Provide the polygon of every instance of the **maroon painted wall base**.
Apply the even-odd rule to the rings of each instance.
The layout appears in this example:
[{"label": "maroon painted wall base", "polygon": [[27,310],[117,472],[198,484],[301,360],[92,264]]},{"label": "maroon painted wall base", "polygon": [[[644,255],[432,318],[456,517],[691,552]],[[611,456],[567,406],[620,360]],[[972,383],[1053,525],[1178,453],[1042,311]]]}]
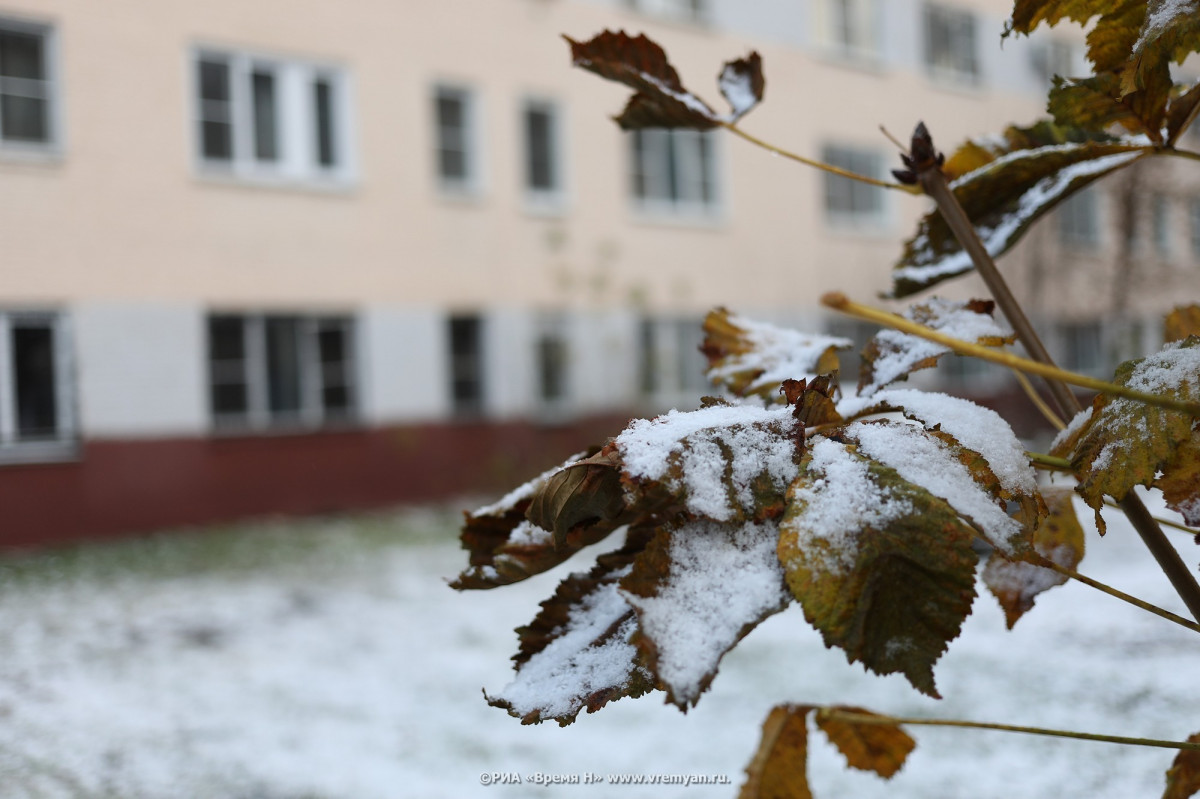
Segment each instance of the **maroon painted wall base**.
[{"label": "maroon painted wall base", "polygon": [[0,548],[24,548],[123,535],[162,528],[274,514],[315,514],[448,499],[469,494],[502,493],[592,444],[599,444],[622,429],[628,416],[591,417],[568,425],[543,426],[527,422],[433,424],[407,427],[295,434],[142,440],[84,440],[77,460],[65,463],[0,465]]}]

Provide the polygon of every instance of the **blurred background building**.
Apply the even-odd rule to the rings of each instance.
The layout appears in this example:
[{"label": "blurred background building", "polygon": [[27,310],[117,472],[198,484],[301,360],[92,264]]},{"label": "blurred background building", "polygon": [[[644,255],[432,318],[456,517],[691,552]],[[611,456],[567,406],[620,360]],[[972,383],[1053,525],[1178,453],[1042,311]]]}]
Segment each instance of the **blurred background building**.
[{"label": "blurred background building", "polygon": [[[618,430],[629,415],[694,404],[703,391],[699,320],[716,303],[760,318],[865,338],[866,329],[822,315],[816,298],[834,288],[868,301],[889,287],[889,270],[927,201],[807,170],[726,135],[658,131],[624,134],[610,120],[629,92],[570,67],[562,32],[582,40],[607,27],[646,32],[665,46],[689,89],[713,99],[719,64],[755,48],[765,57],[766,101],[742,125],[768,142],[881,178],[899,162],[880,125],[903,139],[923,119],[942,148],[1040,116],[1051,75],[1085,72],[1081,32],[1072,28],[1000,42],[1007,0],[320,0],[0,0],[0,545],[17,546],[266,513],[320,512],[439,498],[511,484]],[[1082,193],[1003,262],[1067,366],[1104,372],[1114,352],[1154,348],[1156,318],[1173,303],[1200,295],[1200,184],[1171,163],[1168,177],[1153,164]],[[979,394],[1002,392],[1005,377],[952,360],[937,380]],[[959,296],[981,291],[969,277],[945,289]]]}]

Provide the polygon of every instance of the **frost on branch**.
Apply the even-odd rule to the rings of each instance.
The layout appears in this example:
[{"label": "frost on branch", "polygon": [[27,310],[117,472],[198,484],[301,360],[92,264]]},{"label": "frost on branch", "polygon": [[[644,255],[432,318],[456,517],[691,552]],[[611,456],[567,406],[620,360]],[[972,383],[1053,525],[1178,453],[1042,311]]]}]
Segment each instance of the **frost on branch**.
[{"label": "frost on branch", "polygon": [[[882,329],[864,347],[858,385],[858,394],[865,397],[896,381],[907,379],[908,375],[917,370],[935,367],[939,358],[953,351],[948,347],[898,330]],[[912,305],[902,313],[905,318],[955,338],[985,346],[999,347],[1015,342],[1015,334],[1001,326],[993,317],[994,302],[985,300],[955,301],[934,297],[925,302]]]},{"label": "frost on branch", "polygon": [[[934,664],[958,633],[975,597],[973,531],[948,502],[900,475],[895,469],[859,452],[855,439],[816,436],[804,460],[801,475],[789,489],[787,514],[782,522],[778,552],[791,592],[800,601],[809,622],[821,633],[827,646],[842,648],[848,659],[882,675],[901,671],[917,689],[937,698],[932,669]],[[847,432],[852,432],[863,423],[854,423]]]},{"label": "frost on branch", "polygon": [[1037,596],[1049,589],[1067,583],[1068,577],[1037,564],[1041,558],[1072,570],[1077,568],[1085,553],[1085,537],[1072,505],[1073,491],[1065,488],[1044,489],[1042,493],[1050,512],[1033,535],[1033,549],[1036,554],[1024,560],[1010,560],[995,551],[990,555],[982,575],[983,582],[996,597],[1004,611],[1008,628],[1012,629],[1018,619],[1032,608]]},{"label": "frost on branch", "polygon": [[618,581],[631,572],[633,559],[642,549],[653,530],[631,528],[624,548],[598,558],[596,566],[588,573],[573,573],[560,584],[554,596],[542,603],[542,610],[530,624],[517,630],[521,641],[519,653],[513,658],[518,673],[512,682],[495,695],[487,697],[490,704],[503,708],[527,725],[554,718],[562,726],[572,723],[581,709],[594,712],[607,703],[623,697],[636,697],[654,689],[654,680],[632,640],[638,625],[633,611],[618,589]]},{"label": "frost on branch", "polygon": [[722,307],[709,312],[704,322],[705,340],[701,348],[709,363],[708,377],[738,396],[758,395],[769,401],[778,400],[780,384],[789,379],[800,380],[838,371],[837,350],[850,348],[853,342],[844,338],[808,334],[745,318]]},{"label": "frost on branch", "polygon": [[[1010,129],[999,142],[969,142],[947,162],[947,170],[974,167],[951,182],[949,186],[973,223],[988,253],[995,259],[1011,248],[1037,219],[1079,189],[1152,151],[1144,140],[1115,141],[1108,137],[1098,141],[1095,134],[1045,124],[1025,129]],[[893,297],[907,296],[974,268],[972,261],[936,208],[921,218],[916,234],[905,245],[904,253],[893,269]]]},{"label": "frost on branch", "polygon": [[748,57],[726,62],[718,76],[719,88],[731,107],[730,114],[720,115],[696,95],[684,88],[676,71],[659,45],[644,35],[632,37],[622,31],[606,31],[583,43],[564,36],[571,46],[572,64],[634,89],[635,93],[616,120],[622,129],[661,128],[683,128],[706,130],[736,121],[761,101],[765,85],[759,53],[753,51]]},{"label": "frost on branch", "polygon": [[700,519],[672,528],[662,528],[636,560],[632,572],[621,580],[622,593],[636,611],[640,630],[635,641],[666,691],[669,700],[683,709],[695,703],[714,678],[721,657],[762,621],[785,608],[790,601],[776,553],[778,529],[774,521],[728,525]]},{"label": "frost on branch", "polygon": [[[1054,454],[1070,457],[1079,482],[1077,491],[1095,511],[1098,529],[1105,530],[1099,511],[1106,495],[1120,502],[1135,485],[1161,487],[1169,506],[1183,514],[1188,525],[1200,525],[1200,431],[1191,415],[1130,399],[1099,394],[1094,401],[1091,414],[1083,418],[1071,434],[1056,439]],[[1173,342],[1154,355],[1118,365],[1113,383],[1178,400],[1200,401],[1200,337],[1191,336],[1182,341]]]}]

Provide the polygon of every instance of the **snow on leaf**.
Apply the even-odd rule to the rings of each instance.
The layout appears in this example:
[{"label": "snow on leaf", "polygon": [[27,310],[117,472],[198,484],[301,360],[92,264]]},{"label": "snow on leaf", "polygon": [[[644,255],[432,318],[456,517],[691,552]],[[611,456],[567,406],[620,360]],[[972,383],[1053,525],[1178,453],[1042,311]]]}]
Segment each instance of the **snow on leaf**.
[{"label": "snow on leaf", "polygon": [[[1200,791],[1200,752],[1193,750],[1180,750],[1166,774],[1167,786],[1162,799],[1188,799]],[[1200,743],[1200,732],[1192,735],[1186,740],[1190,743]]]},{"label": "snow on leaf", "polygon": [[732,114],[720,115],[697,96],[684,88],[676,71],[659,45],[644,35],[632,37],[622,31],[615,32],[606,30],[583,43],[564,36],[571,46],[572,64],[636,90],[616,120],[623,129],[660,128],[683,128],[706,130],[734,121],[748,111],[761,100],[764,86],[760,56],[754,51],[748,57],[725,63],[719,77],[720,89],[733,108]]},{"label": "snow on leaf", "polygon": [[1167,314],[1164,321],[1164,343],[1169,343],[1185,339],[1190,335],[1200,335],[1200,305],[1193,304],[1177,307]]},{"label": "snow on leaf", "polygon": [[790,489],[788,510],[780,526],[779,555],[791,593],[800,601],[809,622],[821,633],[827,646],[843,648],[849,662],[859,662],[878,674],[903,673],[918,690],[937,698],[932,666],[959,632],[975,596],[973,532],[948,503],[904,477],[894,469],[862,454],[852,441],[816,436]]},{"label": "snow on leaf", "polygon": [[[988,253],[993,257],[1000,256],[1016,243],[1032,223],[1068,196],[1099,178],[1125,166],[1151,151],[1149,144],[1130,142],[1083,141],[1051,144],[1006,153],[953,181],[950,186],[978,233]],[[934,208],[920,220],[916,234],[905,245],[904,253],[893,269],[892,297],[903,297],[973,269],[972,261],[938,211]]]},{"label": "snow on leaf", "polygon": [[573,573],[561,582],[553,597],[541,603],[542,610],[530,624],[517,630],[521,641],[519,653],[513,658],[517,672],[515,678],[497,694],[486,696],[490,705],[503,708],[527,725],[554,718],[563,726],[572,723],[581,709],[593,712],[616,698],[641,696],[656,687],[633,641],[637,627],[636,615],[617,587],[620,579],[630,572],[634,557],[642,550],[653,531],[637,528],[630,530],[624,548],[597,558],[597,563],[589,573]]},{"label": "snow on leaf", "polygon": [[470,552],[469,567],[450,585],[456,589],[488,589],[517,582],[558,565],[580,549],[607,536],[616,526],[596,526],[586,529],[580,528],[563,537],[561,545],[556,547],[552,532],[532,522],[525,516],[537,494],[561,471],[585,461],[585,454],[581,454],[521,485],[497,502],[466,514],[461,534],[462,547]]},{"label": "snow on leaf", "polygon": [[[983,582],[996,597],[1004,611],[1008,628],[1012,629],[1018,619],[1032,608],[1038,595],[1049,589],[1067,582],[1067,577],[1037,564],[1037,557],[1025,560],[1010,560],[993,551],[982,573]],[[1084,556],[1085,537],[1073,507],[1073,491],[1065,488],[1052,488],[1042,492],[1050,513],[1033,535],[1033,548],[1037,555],[1058,565],[1075,570]]]},{"label": "snow on leaf", "polygon": [[1122,75],[1123,92],[1132,92],[1146,88],[1155,82],[1154,73],[1167,72],[1170,62],[1182,63],[1191,53],[1200,52],[1200,0],[1149,0],[1144,22]]},{"label": "snow on leaf", "polygon": [[664,496],[680,508],[696,516],[729,522],[776,517],[782,513],[784,493],[796,474],[799,452],[793,431],[797,424],[788,407],[767,409],[746,405],[715,404],[688,412],[673,411],[653,419],[635,419],[613,442],[623,464],[623,482],[635,505],[645,496],[663,505]]},{"label": "snow on leaf", "polygon": [[723,385],[737,396],[758,395],[769,401],[777,400],[780,385],[787,379],[808,379],[838,370],[837,350],[851,348],[850,339],[808,334],[741,317],[721,307],[708,313],[704,323],[706,336],[702,349],[709,363],[708,376],[712,380]]},{"label": "snow on leaf", "polygon": [[[1105,494],[1120,502],[1135,485],[1152,486],[1159,471],[1167,484],[1184,488],[1192,486],[1189,493],[1193,498],[1200,490],[1200,478],[1192,444],[1185,450],[1182,446],[1195,436],[1195,420],[1186,414],[1133,400],[1101,394],[1093,400],[1092,412],[1074,438],[1072,450],[1072,467],[1079,480],[1077,491],[1096,512],[1097,527],[1103,532],[1105,528],[1100,512]],[[1160,352],[1142,359],[1124,362],[1117,367],[1113,382],[1139,390],[1181,400],[1200,401],[1200,337],[1191,336],[1187,339],[1166,345]],[[1176,504],[1188,498],[1176,494]]]},{"label": "snow on leaf", "polygon": [[670,701],[684,709],[695,704],[714,677],[722,656],[764,619],[784,609],[790,600],[776,554],[778,529],[774,522],[727,525],[700,519],[660,530],[636,560],[632,572],[621,580],[621,592],[636,611],[640,631],[634,640]]},{"label": "snow on leaf", "polygon": [[[877,332],[863,350],[857,393],[865,398],[891,383],[905,379],[914,371],[936,366],[938,358],[953,351],[945,346],[913,335],[890,329],[884,329]],[[986,346],[997,347],[1013,343],[1015,335],[999,324],[993,317],[994,302],[984,300],[956,301],[934,297],[921,303],[912,305],[902,313],[905,318],[956,338]]]},{"label": "snow on leaf", "polygon": [[747,778],[738,795],[738,799],[812,799],[807,777],[807,717],[814,708],[808,705],[785,704],[774,707],[763,722],[760,744],[746,770]]},{"label": "snow on leaf", "polygon": [[816,725],[846,758],[849,766],[860,770],[871,771],[886,779],[890,778],[901,769],[908,756],[916,746],[915,741],[897,725],[889,724],[857,722],[838,717],[837,711],[872,716],[879,716],[863,708],[848,706],[836,706],[819,709],[816,714]]}]

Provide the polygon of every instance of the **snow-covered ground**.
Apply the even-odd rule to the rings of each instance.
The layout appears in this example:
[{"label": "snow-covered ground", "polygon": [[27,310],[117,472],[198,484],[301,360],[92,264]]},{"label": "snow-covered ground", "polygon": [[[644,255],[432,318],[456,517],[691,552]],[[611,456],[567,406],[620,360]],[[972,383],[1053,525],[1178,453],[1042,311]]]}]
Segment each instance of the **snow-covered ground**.
[{"label": "snow-covered ground", "polygon": [[[795,606],[762,625],[726,658],[711,690],[686,717],[654,696],[618,702],[563,729],[550,723],[530,728],[485,703],[480,688],[496,691],[507,683],[516,639],[511,629],[530,620],[565,570],[584,568],[595,547],[556,572],[490,592],[457,594],[444,585],[464,564],[449,514],[407,512],[392,516],[262,525],[106,546],[0,564],[0,797],[229,797],[266,799],[408,797],[734,797],[768,709],[780,701],[853,704],[892,714],[951,717],[1170,739],[1200,731],[1200,637],[1078,584],[1052,590],[1008,633],[995,601],[986,594],[936,670],[942,702],[920,696],[900,677],[876,678],[825,648]],[[1158,797],[1174,752],[992,732],[910,727],[919,747],[892,782],[848,770],[824,741],[812,745],[809,774],[817,797],[1088,797]],[[1119,514],[1112,513],[1106,538],[1091,537],[1081,571],[1175,611],[1181,606]],[[732,784],[681,786],[537,785],[527,778],[536,775],[721,775]],[[1194,568],[1200,553],[1186,534],[1170,533]],[[484,774],[518,774],[523,784],[481,784]]]}]

